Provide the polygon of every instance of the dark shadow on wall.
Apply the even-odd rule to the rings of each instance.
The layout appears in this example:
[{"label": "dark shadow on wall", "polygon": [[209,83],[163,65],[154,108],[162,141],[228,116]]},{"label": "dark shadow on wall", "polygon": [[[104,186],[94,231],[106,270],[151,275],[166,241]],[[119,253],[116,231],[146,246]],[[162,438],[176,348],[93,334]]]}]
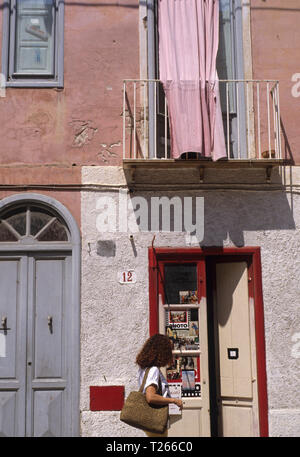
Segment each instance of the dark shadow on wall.
[{"label": "dark shadow on wall", "polygon": [[[195,245],[195,238],[192,245],[202,247],[223,246],[229,242],[238,247],[245,247],[245,232],[259,232],[287,230],[296,230],[292,209],[287,198],[287,192],[283,190],[252,190],[215,190],[211,191],[199,190],[192,192],[179,191],[175,192],[169,192],[162,190],[158,192],[144,192],[136,191],[129,194],[127,198],[132,200],[135,220],[141,232],[156,232],[189,234],[188,225],[185,220],[185,202],[184,197],[192,197],[193,204],[189,218],[199,228],[203,223],[203,230],[198,229],[198,241]],[[153,215],[156,220],[156,228],[153,227],[152,197],[165,197],[165,203],[160,206],[160,210]],[[178,198],[177,203],[181,209],[181,226],[178,220],[180,212],[174,210],[174,206],[169,204],[174,196]],[[204,197],[204,212],[197,210],[196,197]],[[142,197],[143,209],[135,197]],[[180,225],[183,231],[177,230]]]},{"label": "dark shadow on wall", "polygon": [[290,165],[295,165],[295,162],[290,145],[288,139],[284,125],[283,120],[282,122],[282,117],[280,117],[280,126],[282,135],[283,143],[283,152],[282,156],[289,164]]},{"label": "dark shadow on wall", "polygon": [[295,229],[295,224],[292,212],[285,193],[281,191],[241,191],[237,192],[222,192],[214,193],[210,192],[205,195],[204,218],[204,237],[199,246],[223,246],[225,240],[229,240],[236,246],[241,247],[245,245],[244,232],[262,232],[276,230],[291,230]]}]

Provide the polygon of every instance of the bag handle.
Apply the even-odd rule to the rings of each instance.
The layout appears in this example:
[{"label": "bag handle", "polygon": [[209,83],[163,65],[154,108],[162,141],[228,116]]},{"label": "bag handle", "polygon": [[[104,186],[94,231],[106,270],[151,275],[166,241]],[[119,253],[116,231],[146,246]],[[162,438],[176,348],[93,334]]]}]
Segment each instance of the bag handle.
[{"label": "bag handle", "polygon": [[143,392],[144,386],[146,382],[147,377],[150,370],[150,367],[148,367],[145,372],[144,376],[143,381],[140,387],[139,392]]},{"label": "bag handle", "polygon": [[159,369],[159,378],[158,391],[159,395],[162,395],[162,386],[161,377],[161,373]]}]

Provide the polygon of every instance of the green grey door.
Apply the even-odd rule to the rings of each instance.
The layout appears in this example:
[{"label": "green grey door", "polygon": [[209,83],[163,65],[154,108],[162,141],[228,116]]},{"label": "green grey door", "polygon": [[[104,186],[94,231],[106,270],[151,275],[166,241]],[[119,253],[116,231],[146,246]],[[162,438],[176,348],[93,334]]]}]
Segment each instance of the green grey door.
[{"label": "green grey door", "polygon": [[[72,436],[72,420],[76,420],[72,413],[72,377],[71,362],[73,349],[71,345],[72,337],[72,250],[67,249],[68,241],[67,232],[58,219],[44,211],[38,209],[28,208],[24,212],[26,226],[31,219],[31,234],[29,228],[25,226],[23,234],[20,220],[23,212],[2,218],[0,225],[0,436],[32,436],[36,437],[49,436]],[[3,238],[9,238],[7,230],[16,237],[19,233],[19,240],[14,244],[15,250],[1,249]],[[5,245],[13,244],[12,240]]]}]

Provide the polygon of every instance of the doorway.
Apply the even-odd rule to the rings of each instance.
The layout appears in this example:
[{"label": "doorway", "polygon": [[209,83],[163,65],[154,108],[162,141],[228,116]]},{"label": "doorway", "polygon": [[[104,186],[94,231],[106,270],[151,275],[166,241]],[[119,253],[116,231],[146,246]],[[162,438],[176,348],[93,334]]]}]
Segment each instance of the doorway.
[{"label": "doorway", "polygon": [[150,293],[150,334],[158,332],[172,335],[174,362],[165,372],[172,389],[179,389],[185,405],[182,414],[171,418],[170,436],[268,436],[263,310],[260,257],[260,248],[196,249],[188,249],[150,248],[149,253]]},{"label": "doorway", "polygon": [[256,348],[254,317],[254,304],[250,297],[248,284],[252,279],[250,275],[251,259],[246,257],[236,256],[235,258],[209,257],[206,262],[207,296],[208,324],[209,373],[210,385],[210,419],[212,436],[259,436],[258,394],[257,387]]},{"label": "doorway", "polygon": [[12,437],[54,437],[79,436],[79,296],[76,292],[79,281],[79,266],[76,261],[79,257],[79,240],[75,222],[63,205],[51,198],[34,194],[9,197],[1,201],[0,224],[0,397],[0,415],[4,420],[0,421],[0,435]]}]

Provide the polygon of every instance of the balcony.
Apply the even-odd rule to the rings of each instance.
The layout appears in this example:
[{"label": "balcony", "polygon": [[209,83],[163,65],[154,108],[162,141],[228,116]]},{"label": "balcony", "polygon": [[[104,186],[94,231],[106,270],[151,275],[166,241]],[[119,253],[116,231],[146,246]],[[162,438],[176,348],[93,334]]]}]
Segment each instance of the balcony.
[{"label": "balcony", "polygon": [[267,180],[269,183],[272,168],[285,163],[282,152],[282,143],[280,123],[279,82],[272,80],[220,80],[220,93],[226,149],[226,157],[214,162],[209,158],[204,158],[192,151],[184,154],[184,160],[171,158],[170,145],[170,137],[167,102],[160,80],[140,80],[128,79],[123,81],[123,168],[133,171],[140,167],[145,168],[169,168],[196,167],[200,168],[200,182],[205,167],[224,168],[245,168],[256,167],[265,168]]}]

